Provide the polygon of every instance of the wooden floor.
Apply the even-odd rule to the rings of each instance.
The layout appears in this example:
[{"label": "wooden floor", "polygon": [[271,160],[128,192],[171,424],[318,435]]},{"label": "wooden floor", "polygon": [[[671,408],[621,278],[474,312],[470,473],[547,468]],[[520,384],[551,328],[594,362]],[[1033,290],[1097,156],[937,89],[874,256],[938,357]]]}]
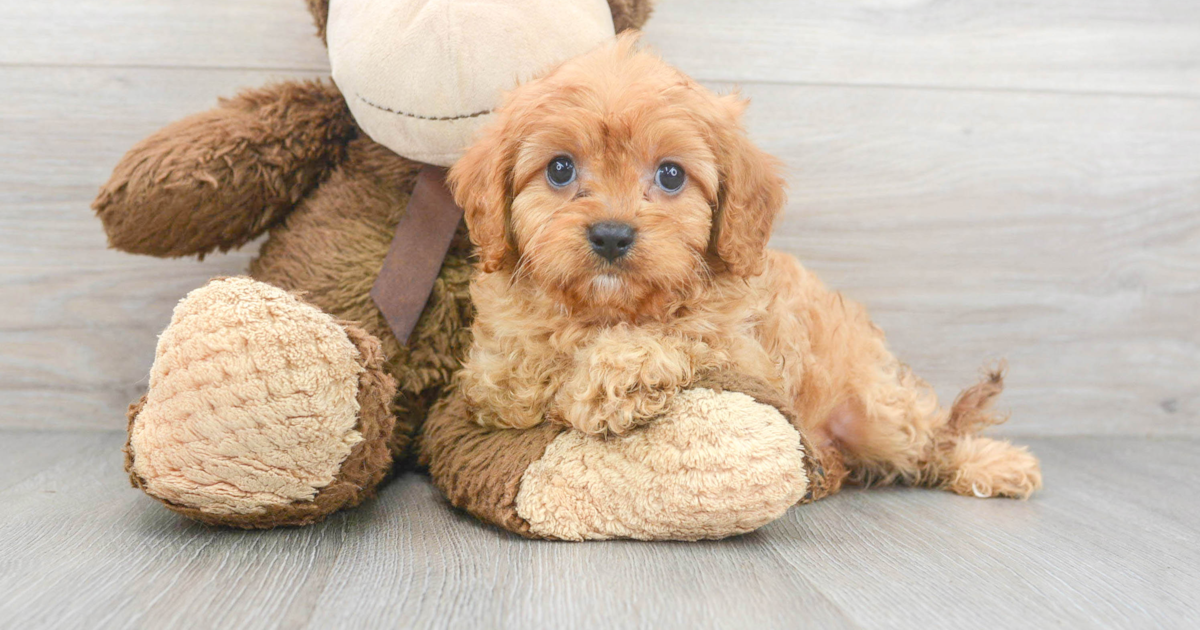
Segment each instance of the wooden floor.
[{"label": "wooden floor", "polygon": [[579,628],[1193,628],[1200,627],[1200,481],[1196,475],[1200,439],[1042,438],[1031,442],[1044,461],[1049,489],[1033,502],[987,501],[910,488],[853,491],[797,509],[752,535],[713,543],[554,543],[527,541],[479,524],[447,506],[422,476],[408,473],[387,485],[378,500],[313,527],[262,532],[218,531],[177,517],[125,485],[119,454],[119,432],[7,432],[0,447],[0,627],[8,628]]},{"label": "wooden floor", "polygon": [[981,501],[903,489],[848,493],[802,509],[750,536],[714,544],[557,544],[525,542],[487,529],[445,507],[422,476],[402,475],[375,502],[316,528],[260,533],[216,531],[182,521],[127,486],[119,467],[125,406],[144,391],[154,343],[177,300],[212,276],[241,273],[255,248],[198,261],[165,261],[111,252],[87,206],[125,149],[160,127],[247,87],[278,79],[327,76],[329,64],[300,0],[0,0],[0,629],[124,627],[789,627],[1200,627],[1200,491],[1200,2],[1189,0],[662,0],[644,38],[681,68],[718,90],[739,86],[753,101],[746,120],[753,137],[787,163],[791,202],[773,245],[798,255],[830,284],[868,305],[898,353],[948,397],[972,381],[984,360],[1008,358],[1011,420],[1000,433],[1025,436],[1045,462],[1047,490],[1029,502]]}]

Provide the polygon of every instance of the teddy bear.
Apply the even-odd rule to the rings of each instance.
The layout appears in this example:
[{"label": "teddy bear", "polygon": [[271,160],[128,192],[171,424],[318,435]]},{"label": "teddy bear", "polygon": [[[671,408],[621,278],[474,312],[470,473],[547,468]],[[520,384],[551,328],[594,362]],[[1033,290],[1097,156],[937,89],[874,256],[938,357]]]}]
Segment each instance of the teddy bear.
[{"label": "teddy bear", "polygon": [[[736,374],[710,374],[678,397],[653,427],[618,442],[574,434],[552,422],[522,435],[479,427],[448,391],[470,341],[473,312],[467,288],[472,272],[470,238],[447,197],[441,166],[451,165],[508,88],[647,20],[650,0],[588,0],[479,3],[467,0],[306,0],[331,59],[332,81],[289,81],[244,92],[213,109],[173,123],[130,149],[92,205],[115,249],[160,257],[199,256],[241,247],[266,234],[246,277],[216,278],[183,298],[158,342],[147,394],[130,406],[125,461],[132,484],[180,515],[213,525],[252,528],[310,524],[363,501],[396,469],[422,465],[455,506],[517,534],[547,538],[716,538],[752,530],[798,503],[828,494],[823,465],[772,389]],[[679,490],[698,469],[727,470],[731,465],[746,471],[724,489],[729,501],[714,512]],[[665,443],[693,456],[688,467],[665,470],[647,445]],[[558,522],[564,512],[555,502],[574,501],[572,523]],[[638,488],[621,480],[636,469],[650,485]],[[384,303],[399,294],[399,312]]]}]

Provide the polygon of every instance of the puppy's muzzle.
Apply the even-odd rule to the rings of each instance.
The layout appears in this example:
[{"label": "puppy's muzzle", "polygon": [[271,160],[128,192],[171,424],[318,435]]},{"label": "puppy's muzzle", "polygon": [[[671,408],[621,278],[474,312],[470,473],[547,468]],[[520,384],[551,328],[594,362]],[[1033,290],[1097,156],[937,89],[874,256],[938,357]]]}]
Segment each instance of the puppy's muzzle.
[{"label": "puppy's muzzle", "polygon": [[625,223],[613,221],[606,221],[591,225],[588,229],[588,239],[592,249],[595,253],[609,262],[615,262],[625,256],[630,250],[636,239],[636,232],[633,227]]}]

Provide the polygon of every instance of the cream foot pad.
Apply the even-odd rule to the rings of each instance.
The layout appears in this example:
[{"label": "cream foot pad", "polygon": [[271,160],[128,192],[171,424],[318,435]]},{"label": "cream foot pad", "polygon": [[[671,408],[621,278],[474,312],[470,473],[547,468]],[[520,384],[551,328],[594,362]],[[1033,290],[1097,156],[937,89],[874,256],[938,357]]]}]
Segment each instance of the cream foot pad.
[{"label": "cream foot pad", "polygon": [[808,485],[801,436],[777,409],[738,392],[697,388],[681,392],[660,419],[622,438],[603,438],[572,431],[561,432],[523,475],[516,499],[516,514],[527,522],[531,535],[571,540],[622,538],[688,540],[720,538],[748,532],[776,519],[805,496]]},{"label": "cream foot pad", "polygon": [[[297,502],[309,502],[337,480],[344,464],[364,438],[357,428],[360,413],[359,384],[365,369],[360,351],[342,326],[330,316],[278,288],[245,277],[216,280],[190,293],[175,309],[171,323],[159,339],[147,395],[131,415],[127,465],[135,484],[176,510],[203,520],[246,526],[265,526],[290,522],[281,509]],[[239,515],[267,517],[264,523],[238,522]]]}]

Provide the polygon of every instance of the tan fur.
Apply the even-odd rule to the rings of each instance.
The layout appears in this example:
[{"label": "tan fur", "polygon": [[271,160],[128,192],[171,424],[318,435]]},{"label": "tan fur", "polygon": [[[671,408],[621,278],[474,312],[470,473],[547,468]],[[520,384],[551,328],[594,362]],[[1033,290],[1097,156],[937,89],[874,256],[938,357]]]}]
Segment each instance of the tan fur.
[{"label": "tan fur", "polygon": [[789,421],[799,434],[805,456],[805,475],[808,481],[808,491],[799,504],[806,504],[836,493],[846,476],[842,458],[829,449],[818,449],[814,445],[803,422],[796,415],[789,397],[781,390],[764,381],[735,372],[724,371],[705,374],[694,383],[692,387],[708,389],[718,392],[737,392],[747,395],[759,403],[775,408]]},{"label": "tan fur", "polygon": [[[479,421],[493,426],[530,427],[548,417],[589,433],[623,433],[659,414],[670,397],[688,386],[703,369],[730,367],[783,389],[818,447],[843,461],[858,482],[905,482],[947,487],[959,493],[1027,497],[1041,482],[1035,459],[1011,444],[972,437],[975,430],[994,421],[985,409],[993,394],[978,392],[964,397],[954,415],[940,408],[932,390],[895,358],[862,307],[829,290],[792,257],[764,249],[773,222],[784,203],[783,185],[775,161],[750,144],[738,121],[743,104],[734,97],[717,97],[626,38],[574,61],[512,92],[494,123],[451,171],[450,178],[479,251],[481,272],[470,287],[476,307],[475,341],[460,379],[464,393],[480,412]],[[585,241],[588,224],[615,219],[634,225],[638,236],[629,255],[613,265],[592,254]],[[580,176],[563,190],[551,187],[543,177],[546,163],[564,153],[574,158]],[[683,165],[689,182],[672,196],[653,186],[654,169],[666,159]]]},{"label": "tan fur", "polygon": [[[355,506],[375,494],[376,488],[389,472],[393,460],[389,446],[394,420],[390,407],[396,390],[394,380],[383,371],[383,357],[378,341],[356,326],[342,322],[346,335],[358,350],[358,361],[364,370],[359,374],[357,398],[359,409],[355,431],[363,438],[350,451],[331,483],[320,488],[312,498],[283,503],[273,502],[260,503],[256,508],[236,513],[216,512],[156,496],[166,507],[180,514],[205,523],[251,529],[265,529],[279,526],[304,525],[319,522],[333,512]],[[148,492],[153,481],[137,474],[139,455],[132,442],[133,433],[148,399],[149,394],[129,408],[129,436],[125,448],[125,466],[133,486]],[[257,476],[269,476],[274,473],[270,466],[264,466],[258,470]],[[187,456],[182,450],[176,454]]]},{"label": "tan fur", "polygon": [[524,474],[514,508],[534,535],[569,540],[628,538],[647,540],[690,540],[722,538],[751,531],[775,519],[804,497],[808,489],[804,451],[799,434],[778,410],[744,394],[693,388],[672,397],[660,420],[618,441],[570,430],[561,432]]},{"label": "tan fur", "polygon": [[334,319],[279,289],[243,277],[215,281],[193,292],[176,307],[171,325],[160,338],[147,397],[131,427],[130,452],[136,454],[130,472],[143,481],[146,492],[165,501],[217,515],[255,514],[266,508],[312,499],[338,476],[342,464],[364,437],[356,428],[359,414],[358,383],[364,369],[355,346]]}]

